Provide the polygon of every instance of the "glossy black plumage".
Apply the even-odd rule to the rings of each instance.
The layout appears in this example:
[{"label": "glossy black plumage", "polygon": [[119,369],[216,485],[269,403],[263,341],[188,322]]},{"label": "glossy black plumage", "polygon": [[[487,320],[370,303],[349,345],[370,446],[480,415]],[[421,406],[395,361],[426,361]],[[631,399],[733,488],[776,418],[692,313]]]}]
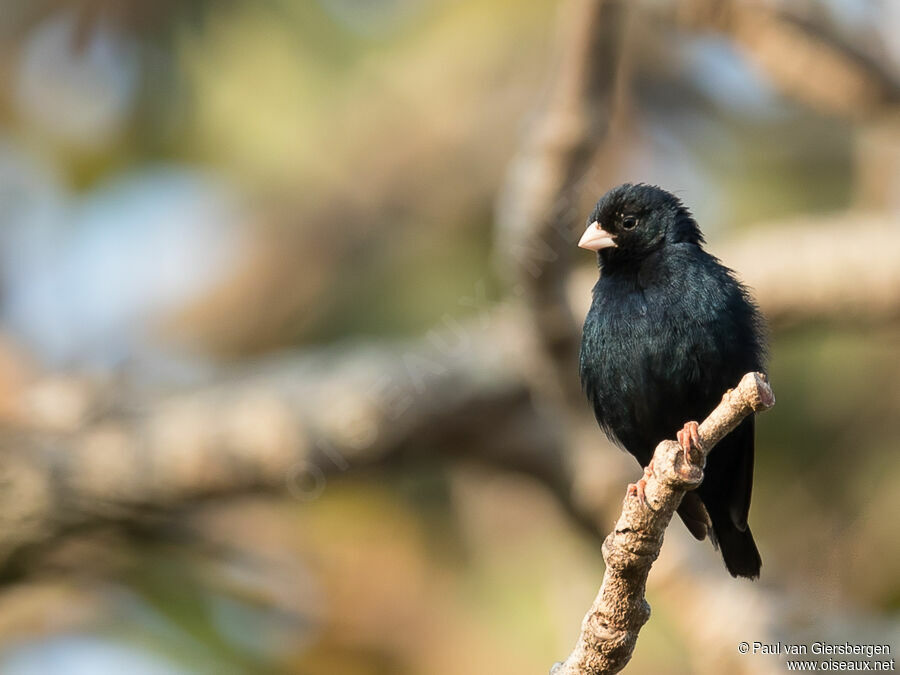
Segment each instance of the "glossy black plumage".
[{"label": "glossy black plumage", "polygon": [[[585,320],[580,363],[582,384],[601,427],[645,467],[659,441],[672,438],[690,420],[702,421],[745,372],[765,370],[761,318],[745,287],[714,257],[703,250],[703,237],[691,214],[674,195],[654,186],[626,184],[610,191],[597,204],[587,223],[599,223],[601,235],[608,235],[598,253],[601,273],[593,292],[593,302]],[[703,482],[696,492],[687,494],[678,512],[691,531],[700,540],[708,533],[721,550],[728,571],[734,576],[757,577],[762,564],[747,522],[752,484],[754,445],[754,424],[752,416],[726,437],[709,457]]]}]

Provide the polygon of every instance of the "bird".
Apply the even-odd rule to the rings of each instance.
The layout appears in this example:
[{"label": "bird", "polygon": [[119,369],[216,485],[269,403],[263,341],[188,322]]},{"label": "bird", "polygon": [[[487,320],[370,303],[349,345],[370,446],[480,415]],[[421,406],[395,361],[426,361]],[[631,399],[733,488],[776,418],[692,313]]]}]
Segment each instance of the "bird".
[{"label": "bird", "polygon": [[[676,196],[655,185],[627,183],[611,189],[596,203],[578,246],[597,253],[599,273],[583,328],[580,361],[581,384],[601,429],[645,468],[645,478],[629,487],[643,499],[644,483],[656,444],[675,433],[687,459],[700,444],[697,420],[705,418],[746,372],[764,372],[767,355],[765,322],[750,292],[733,271],[704,249],[705,239],[691,211]],[[709,536],[732,576],[754,579],[759,577],[762,561],[748,523],[754,464],[754,418],[750,416],[718,443],[717,451],[709,455],[700,487],[685,494],[677,512],[691,533],[700,541]]]}]

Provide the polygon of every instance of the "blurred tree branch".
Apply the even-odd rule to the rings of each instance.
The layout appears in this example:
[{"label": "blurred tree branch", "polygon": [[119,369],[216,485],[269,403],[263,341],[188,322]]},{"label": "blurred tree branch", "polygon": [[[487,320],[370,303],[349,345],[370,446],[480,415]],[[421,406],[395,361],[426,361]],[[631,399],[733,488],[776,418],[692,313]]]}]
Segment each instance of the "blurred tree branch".
[{"label": "blurred tree branch", "polygon": [[790,8],[789,4],[774,4],[751,0],[683,0],[672,5],[675,9],[675,23],[691,30],[719,32],[732,40],[734,44],[765,72],[770,79],[785,95],[813,108],[848,117],[861,117],[881,111],[900,102],[900,79],[887,65],[887,60],[859,48],[857,44],[847,39],[833,26],[810,14],[798,8]]},{"label": "blurred tree branch", "polygon": [[734,390],[726,393],[722,401],[699,426],[702,449],[692,453],[689,461],[677,441],[663,441],[656,448],[651,464],[654,470],[646,472],[646,504],[630,489],[624,501],[622,512],[613,532],[606,538],[603,548],[606,569],[599,593],[583,622],[581,634],[574,650],[567,660],[552,670],[553,675],[605,675],[621,671],[630,660],[640,629],[650,616],[650,609],[644,597],[649,572],[661,549],[666,528],[686,491],[696,489],[702,481],[706,457],[716,444],[750,414],[770,409],[776,401],[762,373],[747,373]]},{"label": "blurred tree branch", "polygon": [[547,103],[530,126],[517,156],[512,160],[496,211],[496,251],[516,293],[523,295],[546,372],[541,375],[541,387],[570,403],[581,400],[581,392],[575,377],[580,331],[565,297],[566,283],[582,218],[579,210],[586,194],[594,195],[596,187],[590,184],[590,166],[609,129],[619,79],[622,75],[621,58],[627,4],[618,0],[573,0],[567,4],[561,43],[562,52]]},{"label": "blurred tree branch", "polygon": [[[301,500],[316,499],[330,476],[348,470],[432,453],[436,456],[469,458],[534,475],[569,506],[570,475],[561,454],[558,427],[535,410],[526,384],[515,366],[518,322],[501,317],[455,327],[452,347],[432,334],[430,340],[339,349],[271,359],[192,391],[156,396],[103,410],[103,402],[123,399],[121,383],[102,387],[68,386],[52,378],[35,384],[23,398],[26,403],[3,435],[1,474],[5,488],[0,499],[0,564],[7,575],[25,571],[42,545],[87,526],[139,520],[150,514],[172,513],[195,501],[257,490],[282,490]],[[590,520],[583,514],[572,514],[584,524]],[[59,414],[66,406],[80,412]]]}]

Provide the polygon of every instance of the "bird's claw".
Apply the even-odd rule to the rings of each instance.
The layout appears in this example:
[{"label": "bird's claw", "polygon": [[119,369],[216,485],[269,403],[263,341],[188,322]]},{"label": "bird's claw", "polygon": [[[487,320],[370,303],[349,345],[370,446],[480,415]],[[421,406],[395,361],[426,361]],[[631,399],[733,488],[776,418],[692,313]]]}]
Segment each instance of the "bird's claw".
[{"label": "bird's claw", "polygon": [[684,455],[685,462],[692,463],[691,452],[694,449],[700,450],[702,448],[698,430],[699,424],[695,421],[686,422],[683,428],[677,432],[677,439],[682,448]]},{"label": "bird's claw", "polygon": [[644,478],[640,478],[636,483],[629,483],[627,493],[631,497],[637,496],[643,505],[647,506],[645,490],[646,486],[646,482]]},{"label": "bird's claw", "polygon": [[649,508],[649,504],[646,498],[646,483],[652,474],[653,472],[653,464],[652,460],[644,470],[643,477],[635,483],[629,483],[627,493],[630,496],[637,496],[643,505]]}]

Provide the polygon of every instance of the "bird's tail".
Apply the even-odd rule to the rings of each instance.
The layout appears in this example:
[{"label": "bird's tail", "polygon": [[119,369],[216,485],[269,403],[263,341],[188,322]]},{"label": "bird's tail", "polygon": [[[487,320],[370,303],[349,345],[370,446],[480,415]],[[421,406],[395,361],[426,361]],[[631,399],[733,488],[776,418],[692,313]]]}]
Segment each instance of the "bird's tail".
[{"label": "bird's tail", "polygon": [[727,510],[718,511],[710,510],[710,516],[712,523],[711,538],[714,545],[721,551],[726,567],[733,577],[744,577],[754,579],[759,577],[762,561],[749,527],[741,530],[732,521]]}]

